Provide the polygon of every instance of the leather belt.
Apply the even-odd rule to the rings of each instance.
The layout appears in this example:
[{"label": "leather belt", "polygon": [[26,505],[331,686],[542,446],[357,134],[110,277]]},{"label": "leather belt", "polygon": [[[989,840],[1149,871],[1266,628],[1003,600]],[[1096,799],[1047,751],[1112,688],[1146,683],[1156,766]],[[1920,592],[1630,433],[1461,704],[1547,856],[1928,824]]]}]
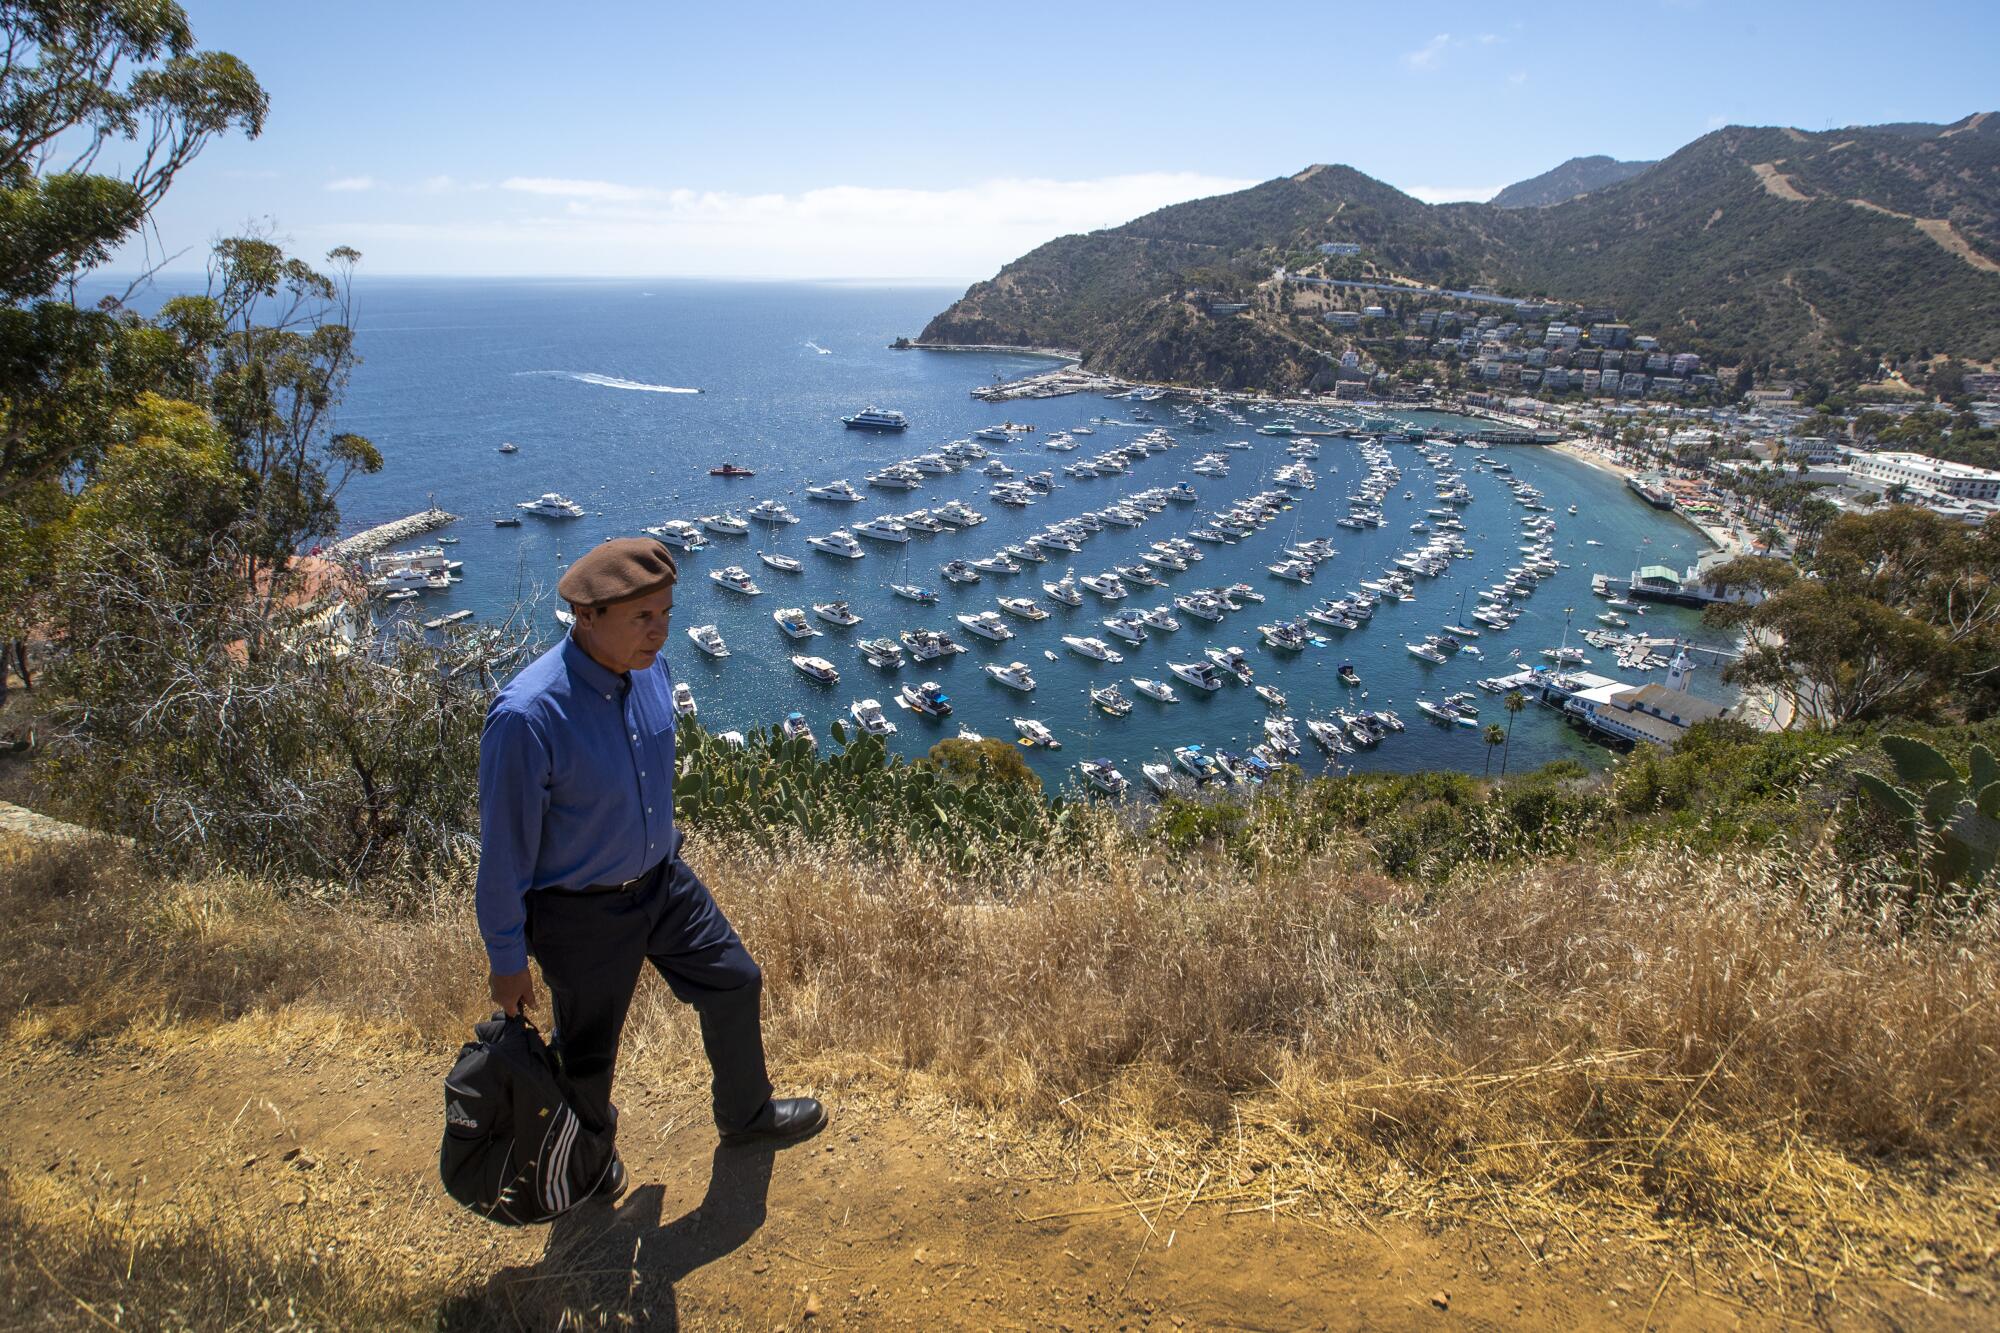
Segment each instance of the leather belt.
[{"label": "leather belt", "polygon": [[618,883],[592,885],[581,889],[560,891],[582,895],[589,895],[628,892],[641,887],[658,874],[671,858],[664,858],[653,866],[632,879]]}]

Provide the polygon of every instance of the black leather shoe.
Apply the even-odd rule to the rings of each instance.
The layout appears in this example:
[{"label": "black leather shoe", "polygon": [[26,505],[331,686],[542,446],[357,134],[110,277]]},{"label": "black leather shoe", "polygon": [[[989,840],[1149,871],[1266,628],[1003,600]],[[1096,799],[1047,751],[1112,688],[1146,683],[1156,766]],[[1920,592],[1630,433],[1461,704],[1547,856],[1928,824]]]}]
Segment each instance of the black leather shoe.
[{"label": "black leather shoe", "polygon": [[806,1138],[820,1130],[827,1122],[827,1113],[821,1102],[811,1098],[771,1099],[748,1126],[742,1129],[721,1131],[721,1140],[726,1144],[780,1144]]},{"label": "black leather shoe", "polygon": [[609,1166],[590,1197],[595,1201],[608,1204],[616,1201],[626,1190],[628,1179],[620,1157],[614,1154]]}]

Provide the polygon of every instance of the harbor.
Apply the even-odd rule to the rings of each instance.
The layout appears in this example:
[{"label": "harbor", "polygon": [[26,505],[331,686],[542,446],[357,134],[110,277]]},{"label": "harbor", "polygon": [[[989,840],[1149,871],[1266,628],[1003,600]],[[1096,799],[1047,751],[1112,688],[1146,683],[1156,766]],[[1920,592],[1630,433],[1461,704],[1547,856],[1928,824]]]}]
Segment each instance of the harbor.
[{"label": "harbor", "polygon": [[458,521],[460,516],[448,512],[434,503],[425,510],[373,526],[335,543],[331,552],[337,558],[362,559],[376,554],[388,548],[440,529]]}]

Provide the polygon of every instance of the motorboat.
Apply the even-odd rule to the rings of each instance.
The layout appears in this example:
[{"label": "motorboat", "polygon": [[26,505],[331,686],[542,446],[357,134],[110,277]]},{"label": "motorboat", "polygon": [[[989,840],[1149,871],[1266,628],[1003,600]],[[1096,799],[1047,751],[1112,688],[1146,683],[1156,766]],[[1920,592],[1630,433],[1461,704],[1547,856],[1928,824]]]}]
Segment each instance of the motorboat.
[{"label": "motorboat", "polygon": [[886,515],[875,517],[852,526],[851,530],[854,535],[892,543],[907,543],[910,539],[909,529],[897,520]]},{"label": "motorboat", "polygon": [[707,538],[694,523],[684,520],[670,520],[662,524],[644,529],[647,534],[653,536],[668,546],[688,550],[698,550],[708,545]]},{"label": "motorboat", "polygon": [[802,741],[809,750],[817,750],[817,739],[803,714],[797,710],[788,713],[780,725],[780,733],[786,741]]},{"label": "motorboat", "polygon": [[788,509],[782,502],[775,499],[767,499],[752,506],[746,511],[749,518],[768,523],[783,525],[800,523],[799,517]]},{"label": "motorboat", "polygon": [[531,501],[519,502],[516,507],[523,512],[541,517],[560,519],[573,519],[583,517],[585,512],[578,503],[556,492],[548,492]]},{"label": "motorboat", "polygon": [[697,706],[691,690],[686,682],[676,682],[672,690],[671,699],[674,711],[678,717],[691,718],[697,716]]},{"label": "motorboat", "polygon": [[802,608],[781,608],[773,613],[773,620],[781,630],[794,639],[802,639],[820,636],[821,632],[810,623]]},{"label": "motorboat", "polygon": [[1104,687],[1090,689],[1090,696],[1093,703],[1108,715],[1115,717],[1129,715],[1133,706],[1132,701],[1121,692],[1115,682]]},{"label": "motorboat", "polygon": [[1163,798],[1176,793],[1176,781],[1169,765],[1155,762],[1141,764],[1142,778],[1155,794]]},{"label": "motorboat", "polygon": [[983,670],[998,683],[1019,691],[1027,692],[1036,689],[1036,683],[1027,665],[1017,661],[1003,666],[991,663],[985,664]]},{"label": "motorboat", "polygon": [[906,491],[920,489],[923,483],[923,475],[914,469],[905,470],[899,467],[892,467],[866,474],[864,479],[871,486],[886,489]]},{"label": "motorboat", "polygon": [[1161,703],[1173,704],[1179,702],[1179,697],[1170,685],[1148,678],[1133,677],[1132,683],[1138,692]]},{"label": "motorboat", "polygon": [[709,476],[728,478],[743,478],[755,476],[754,470],[739,465],[733,462],[726,461],[708,470]]},{"label": "motorboat", "polygon": [[974,559],[968,562],[974,570],[987,574],[1008,575],[1019,573],[1022,567],[1003,552],[997,552],[990,556]]},{"label": "motorboat", "polygon": [[898,695],[898,702],[905,708],[928,716],[940,718],[951,715],[952,705],[949,697],[940,684],[934,681],[926,681],[916,686],[904,685]]},{"label": "motorboat", "polygon": [[1213,755],[1208,754],[1201,745],[1189,745],[1176,748],[1173,752],[1174,761],[1198,783],[1204,784],[1216,781],[1230,782],[1231,776],[1221,766]]},{"label": "motorboat", "polygon": [[505,527],[516,528],[521,526],[522,521],[518,515],[505,515],[494,518],[493,523],[494,527]]},{"label": "motorboat", "polygon": [[1328,752],[1339,753],[1351,752],[1351,748],[1344,737],[1343,728],[1330,721],[1319,719],[1308,719],[1305,724],[1308,734],[1315,743]]},{"label": "motorboat", "polygon": [[1168,668],[1175,676],[1205,692],[1213,692],[1221,688],[1224,682],[1223,674],[1211,663],[1203,661],[1184,663],[1168,662]]},{"label": "motorboat", "polygon": [[1102,640],[1094,637],[1064,636],[1062,641],[1073,653],[1088,659],[1114,664],[1121,663],[1124,659],[1122,654],[1112,649]]},{"label": "motorboat", "polygon": [[826,603],[813,604],[813,612],[821,620],[837,626],[848,627],[862,623],[862,617],[851,610],[847,601],[837,600]]},{"label": "motorboat", "polygon": [[941,566],[940,571],[943,577],[949,582],[961,584],[977,583],[981,576],[979,571],[963,560],[952,560]]},{"label": "motorboat", "polygon": [[1228,598],[1241,602],[1263,603],[1267,600],[1264,594],[1246,583],[1239,582],[1230,585],[1222,591]]},{"label": "motorboat", "polygon": [[732,565],[711,572],[711,580],[720,586],[747,595],[759,595],[761,590],[742,567]]},{"label": "motorboat", "polygon": [[1265,642],[1272,647],[1288,651],[1302,651],[1307,645],[1309,640],[1305,630],[1295,621],[1286,621],[1258,626]]},{"label": "motorboat", "polygon": [[1281,710],[1287,707],[1287,700],[1285,695],[1270,685],[1255,685],[1253,690],[1269,708]]},{"label": "motorboat", "polygon": [[796,558],[780,554],[758,551],[759,559],[767,566],[782,572],[795,574],[803,572],[803,564]]},{"label": "motorboat", "polygon": [[702,516],[698,521],[705,530],[722,535],[737,536],[746,535],[750,527],[745,519],[731,512],[725,511],[720,513]]},{"label": "motorboat", "polygon": [[891,584],[891,589],[896,595],[923,605],[936,605],[940,596],[934,591],[910,584]]},{"label": "motorboat", "polygon": [[790,659],[795,668],[808,677],[827,684],[837,684],[840,678],[837,668],[829,661],[821,657],[805,655],[793,655]]},{"label": "motorboat", "polygon": [[519,446],[512,441],[506,441],[497,446],[497,452],[504,454],[513,454],[519,452]]},{"label": "motorboat", "polygon": [[1233,675],[1241,683],[1247,685],[1252,682],[1253,670],[1243,649],[1237,645],[1224,649],[1209,648],[1205,650],[1205,656],[1218,668]]},{"label": "motorboat", "polygon": [[827,483],[807,486],[805,493],[810,498],[831,502],[850,503],[858,503],[864,500],[864,495],[843,478]]},{"label": "motorboat", "polygon": [[1092,787],[1108,796],[1119,797],[1125,795],[1129,789],[1129,782],[1109,759],[1083,760],[1077,765],[1082,774]]},{"label": "motorboat", "polygon": [[1120,600],[1129,595],[1129,591],[1115,574],[1105,574],[1086,576],[1079,581],[1082,587],[1096,594],[1106,600]]},{"label": "motorboat", "polygon": [[837,529],[823,536],[808,536],[806,540],[808,544],[825,554],[857,560],[865,555],[865,551],[849,532],[843,529]]},{"label": "motorboat", "polygon": [[1168,631],[1177,631],[1180,627],[1180,623],[1165,605],[1148,609],[1139,614],[1144,624],[1152,628]]},{"label": "motorboat", "polygon": [[1406,649],[1410,655],[1435,664],[1444,664],[1447,660],[1445,654],[1429,643],[1406,643]]},{"label": "motorboat", "polygon": [[886,717],[878,700],[864,699],[852,703],[849,714],[864,733],[873,736],[884,736],[895,733],[899,728]]},{"label": "motorboat", "polygon": [[730,651],[715,624],[704,624],[689,628],[686,632],[687,636],[699,650],[711,657],[722,658],[730,656]]},{"label": "motorboat", "polygon": [[1009,614],[1028,621],[1040,621],[1048,618],[1049,612],[1032,599],[1024,597],[1002,597],[997,599],[998,606]]},{"label": "motorboat", "polygon": [[1012,718],[1011,722],[1020,734],[1020,740],[1023,745],[1033,748],[1037,747],[1052,750],[1062,749],[1061,743],[1047,726],[1038,720],[1030,718]]},{"label": "motorboat", "polygon": [[1337,675],[1342,684],[1351,687],[1361,685],[1361,679],[1352,662],[1342,662],[1338,668]]},{"label": "motorboat", "polygon": [[1142,644],[1147,637],[1143,620],[1135,613],[1129,613],[1125,616],[1105,618],[1101,623],[1108,632],[1128,644],[1136,646]]},{"label": "motorboat", "polygon": [[927,661],[964,652],[965,648],[943,632],[920,628],[901,632],[898,637],[902,645],[914,660]]},{"label": "motorboat", "polygon": [[1073,607],[1081,606],[1082,599],[1073,572],[1066,572],[1063,580],[1044,582],[1043,586],[1045,593],[1057,602]]},{"label": "motorboat", "polygon": [[898,670],[904,665],[904,650],[898,641],[885,637],[870,639],[862,639],[856,646],[866,663],[879,669]]},{"label": "motorboat", "polygon": [[997,612],[985,611],[958,615],[955,619],[968,631],[990,640],[1001,641],[1013,637],[1013,632]]}]

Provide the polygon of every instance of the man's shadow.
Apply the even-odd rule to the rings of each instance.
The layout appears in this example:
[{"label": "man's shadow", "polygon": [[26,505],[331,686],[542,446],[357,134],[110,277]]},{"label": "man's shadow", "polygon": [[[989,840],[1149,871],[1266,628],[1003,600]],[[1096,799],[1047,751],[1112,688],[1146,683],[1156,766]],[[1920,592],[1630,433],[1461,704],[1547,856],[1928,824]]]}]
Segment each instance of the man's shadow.
[{"label": "man's shadow", "polygon": [[717,1146],[703,1200],[687,1212],[663,1224],[664,1188],[657,1184],[636,1187],[614,1208],[588,1202],[558,1220],[550,1230],[542,1259],[531,1268],[507,1268],[492,1276],[484,1287],[450,1303],[438,1316],[440,1329],[557,1328],[566,1313],[589,1316],[580,1322],[595,1325],[598,1314],[623,1315],[638,1327],[671,1330],[679,1327],[675,1287],[683,1277],[743,1246],[763,1225],[776,1148]]}]

